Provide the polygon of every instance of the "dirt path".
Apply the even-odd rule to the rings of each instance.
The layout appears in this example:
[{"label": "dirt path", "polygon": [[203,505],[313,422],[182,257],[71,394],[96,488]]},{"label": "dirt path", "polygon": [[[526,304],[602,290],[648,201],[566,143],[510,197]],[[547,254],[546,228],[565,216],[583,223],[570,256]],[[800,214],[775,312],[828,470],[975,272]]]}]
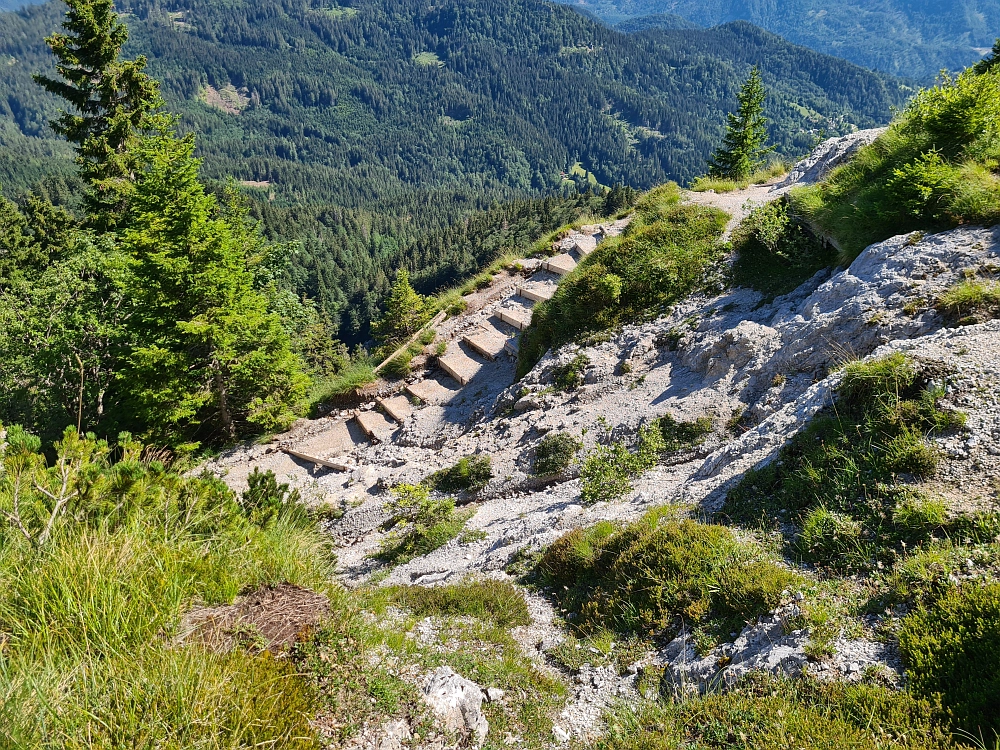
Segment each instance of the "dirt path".
[{"label": "dirt path", "polygon": [[735,228],[749,213],[750,209],[776,199],[788,192],[793,185],[778,187],[781,178],[776,178],[770,182],[762,185],[752,185],[745,189],[724,193],[683,191],[683,202],[715,207],[728,212],[732,217],[727,226],[723,236],[724,241],[728,239]]}]

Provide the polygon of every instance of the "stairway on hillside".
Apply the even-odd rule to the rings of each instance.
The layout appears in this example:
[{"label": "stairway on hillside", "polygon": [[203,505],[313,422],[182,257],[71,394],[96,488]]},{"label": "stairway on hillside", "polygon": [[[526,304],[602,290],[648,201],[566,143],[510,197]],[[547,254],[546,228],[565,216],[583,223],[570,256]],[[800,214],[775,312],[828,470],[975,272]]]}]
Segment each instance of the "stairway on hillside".
[{"label": "stairway on hillside", "polygon": [[301,460],[315,459],[317,464],[333,468],[353,468],[357,461],[351,457],[365,444],[392,441],[403,425],[416,416],[417,411],[428,406],[445,407],[453,403],[488,372],[496,373],[497,366],[504,366],[504,359],[517,356],[520,334],[530,325],[534,306],[553,297],[560,279],[571,271],[594,250],[602,239],[619,234],[629,222],[621,221],[584,227],[556,243],[557,254],[541,261],[524,259],[520,264],[537,269],[528,279],[499,288],[487,296],[487,304],[476,313],[452,319],[437,327],[436,331],[447,343],[446,352],[436,358],[437,370],[405,385],[401,393],[364,404],[349,417],[337,420],[320,434],[299,445],[288,445],[284,449]]}]

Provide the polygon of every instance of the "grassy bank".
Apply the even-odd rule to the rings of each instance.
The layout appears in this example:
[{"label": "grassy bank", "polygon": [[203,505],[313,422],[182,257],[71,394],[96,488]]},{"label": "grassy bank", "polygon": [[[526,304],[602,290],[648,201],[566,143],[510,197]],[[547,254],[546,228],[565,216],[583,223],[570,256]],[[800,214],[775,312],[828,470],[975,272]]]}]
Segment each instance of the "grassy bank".
[{"label": "grassy bank", "polygon": [[180,476],[157,462],[142,460],[142,448],[126,439],[117,450],[69,430],[54,448],[55,461],[48,466],[39,441],[17,428],[8,429],[0,477],[0,615],[0,733],[17,747],[102,748],[133,746],[225,748],[265,745],[316,747],[309,721],[311,710],[310,689],[287,663],[241,651],[218,653],[199,647],[175,647],[170,644],[185,610],[195,603],[229,603],[240,592],[283,581],[329,591],[330,559],[323,542],[301,513],[281,511],[257,517],[216,478]]},{"label": "grassy bank", "polygon": [[585,333],[608,329],[624,323],[654,317],[697,289],[709,269],[724,253],[719,239],[729,216],[716,209],[680,204],[680,189],[670,182],[645,194],[636,205],[635,218],[622,236],[604,242],[561,282],[553,298],[536,306],[531,325],[522,336],[517,373],[523,377],[550,347],[561,345]]},{"label": "grassy bank", "polygon": [[943,229],[963,224],[992,224],[1000,220],[1000,67],[981,73],[972,69],[919,93],[896,118],[887,132],[819,184],[792,192],[794,208],[838,244],[844,262],[852,260],[869,244],[909,231]]}]

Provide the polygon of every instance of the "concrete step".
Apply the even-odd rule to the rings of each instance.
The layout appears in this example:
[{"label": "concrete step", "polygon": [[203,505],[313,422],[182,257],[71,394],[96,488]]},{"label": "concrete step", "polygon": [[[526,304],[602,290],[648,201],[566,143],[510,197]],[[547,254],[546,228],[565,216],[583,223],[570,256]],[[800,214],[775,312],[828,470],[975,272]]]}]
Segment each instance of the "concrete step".
[{"label": "concrete step", "polygon": [[492,361],[503,352],[507,338],[494,328],[480,328],[471,334],[464,336],[462,341],[478,353]]},{"label": "concrete step", "polygon": [[369,439],[381,442],[388,441],[399,426],[393,422],[384,414],[376,410],[358,412],[355,417],[355,420]]},{"label": "concrete step", "polygon": [[518,330],[522,331],[529,327],[531,320],[531,310],[523,307],[508,307],[500,308],[494,315],[502,322],[512,326]]},{"label": "concrete step", "polygon": [[571,272],[576,267],[577,263],[573,256],[568,253],[563,253],[547,260],[543,267],[547,270],[560,275],[565,275]]},{"label": "concrete step", "polygon": [[390,398],[383,399],[378,402],[384,413],[397,422],[401,424],[412,414],[413,408],[408,398],[402,395],[398,395]]},{"label": "concrete step", "polygon": [[519,344],[520,336],[515,337],[507,339],[505,346],[505,350],[510,354],[515,357],[517,357],[519,352]]},{"label": "concrete step", "polygon": [[[459,391],[458,387],[450,387],[436,379],[430,378],[406,386],[405,390],[412,396],[427,404],[443,404],[449,402]],[[453,383],[450,377],[447,381]]]},{"label": "concrete step", "polygon": [[533,302],[547,301],[553,297],[557,287],[553,284],[533,284],[529,283],[518,287],[518,295]]},{"label": "concrete step", "polygon": [[459,346],[452,344],[445,355],[438,357],[438,365],[461,385],[465,385],[472,380],[482,367],[482,363],[466,354]]}]

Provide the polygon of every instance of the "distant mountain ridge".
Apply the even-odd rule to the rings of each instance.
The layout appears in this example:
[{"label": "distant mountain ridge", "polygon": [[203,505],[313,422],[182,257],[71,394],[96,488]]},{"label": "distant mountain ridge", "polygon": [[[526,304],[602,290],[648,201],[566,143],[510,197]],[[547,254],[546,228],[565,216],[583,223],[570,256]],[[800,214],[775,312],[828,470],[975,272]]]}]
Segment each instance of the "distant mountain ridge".
[{"label": "distant mountain ridge", "polygon": [[641,27],[657,24],[655,19],[641,20],[659,14],[677,15],[700,26],[708,27],[737,20],[749,21],[790,41],[876,70],[924,79],[932,78],[940,69],[957,70],[966,67],[987,52],[1000,32],[1000,0],[794,0],[562,0],[575,7],[585,9],[613,25],[628,21]]}]

